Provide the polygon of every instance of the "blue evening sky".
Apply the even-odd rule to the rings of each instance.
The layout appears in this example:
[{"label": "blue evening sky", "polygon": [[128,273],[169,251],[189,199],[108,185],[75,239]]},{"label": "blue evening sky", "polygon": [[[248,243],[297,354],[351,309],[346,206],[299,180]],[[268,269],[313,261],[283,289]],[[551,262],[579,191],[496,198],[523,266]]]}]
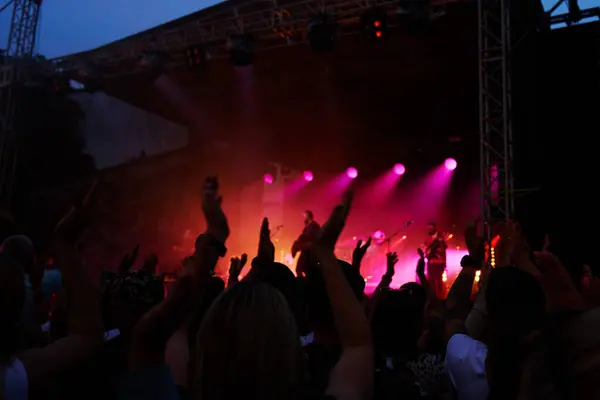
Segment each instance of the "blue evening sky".
[{"label": "blue evening sky", "polygon": [[[40,27],[37,46],[37,51],[48,57],[55,57],[97,47],[110,42],[221,2],[217,0],[44,0],[42,7]],[[10,7],[0,14],[0,49],[6,47],[10,18]],[[586,8],[600,6],[600,0],[579,0],[580,8]],[[556,1],[554,0],[543,0],[545,7],[549,9]],[[567,7],[562,5],[558,12],[565,12]],[[0,7],[5,4],[9,0],[0,0]]]}]

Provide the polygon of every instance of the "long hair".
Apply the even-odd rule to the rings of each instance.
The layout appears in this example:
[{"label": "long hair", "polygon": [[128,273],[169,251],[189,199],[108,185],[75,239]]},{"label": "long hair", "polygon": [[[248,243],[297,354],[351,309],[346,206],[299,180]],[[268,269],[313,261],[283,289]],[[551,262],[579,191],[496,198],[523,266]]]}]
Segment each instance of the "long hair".
[{"label": "long hair", "polygon": [[241,398],[248,399],[279,399],[283,400],[296,398],[301,387],[303,378],[302,360],[299,336],[294,317],[289,308],[285,299],[277,290],[266,284],[242,281],[223,293],[213,304],[206,314],[198,332],[195,352],[192,356],[191,365],[191,387],[194,398],[200,400],[221,400]]}]

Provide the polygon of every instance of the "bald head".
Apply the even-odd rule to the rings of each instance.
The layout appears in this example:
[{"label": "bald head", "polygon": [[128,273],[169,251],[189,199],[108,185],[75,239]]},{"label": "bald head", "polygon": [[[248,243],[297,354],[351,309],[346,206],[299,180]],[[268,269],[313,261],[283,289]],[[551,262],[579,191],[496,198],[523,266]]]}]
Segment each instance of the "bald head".
[{"label": "bald head", "polygon": [[29,273],[34,263],[34,247],[32,242],[26,235],[14,235],[7,238],[2,244],[1,249],[2,253],[7,254],[19,263],[24,269],[25,273]]}]

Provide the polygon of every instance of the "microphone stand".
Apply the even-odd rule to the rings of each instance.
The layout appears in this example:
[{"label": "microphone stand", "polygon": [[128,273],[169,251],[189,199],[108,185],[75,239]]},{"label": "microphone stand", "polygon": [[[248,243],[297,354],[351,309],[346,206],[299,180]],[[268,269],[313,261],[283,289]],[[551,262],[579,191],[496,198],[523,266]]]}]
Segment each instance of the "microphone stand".
[{"label": "microphone stand", "polygon": [[391,249],[391,240],[398,236],[404,230],[414,223],[411,221],[404,224],[403,228],[397,231],[387,238],[382,242],[378,245],[381,246],[387,243],[387,253],[390,253]]}]

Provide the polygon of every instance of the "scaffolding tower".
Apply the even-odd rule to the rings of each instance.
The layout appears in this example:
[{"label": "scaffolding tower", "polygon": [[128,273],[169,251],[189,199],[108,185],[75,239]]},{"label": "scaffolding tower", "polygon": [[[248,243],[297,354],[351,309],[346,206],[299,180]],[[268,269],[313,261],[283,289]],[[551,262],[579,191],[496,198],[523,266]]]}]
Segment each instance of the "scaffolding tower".
[{"label": "scaffolding tower", "polygon": [[511,111],[511,62],[512,42],[510,24],[511,19],[510,0],[478,0],[479,47],[480,125],[480,158],[481,204],[484,237],[490,249],[493,232],[493,224],[498,221],[512,219],[514,215],[514,196],[513,151]]},{"label": "scaffolding tower", "polygon": [[3,6],[1,10],[9,9],[8,5],[12,5],[12,15],[6,50],[0,63],[0,209],[10,210],[19,148],[14,125],[14,120],[18,94],[17,90],[19,81],[26,63],[32,59],[35,46],[40,8],[42,0],[11,0]]}]

